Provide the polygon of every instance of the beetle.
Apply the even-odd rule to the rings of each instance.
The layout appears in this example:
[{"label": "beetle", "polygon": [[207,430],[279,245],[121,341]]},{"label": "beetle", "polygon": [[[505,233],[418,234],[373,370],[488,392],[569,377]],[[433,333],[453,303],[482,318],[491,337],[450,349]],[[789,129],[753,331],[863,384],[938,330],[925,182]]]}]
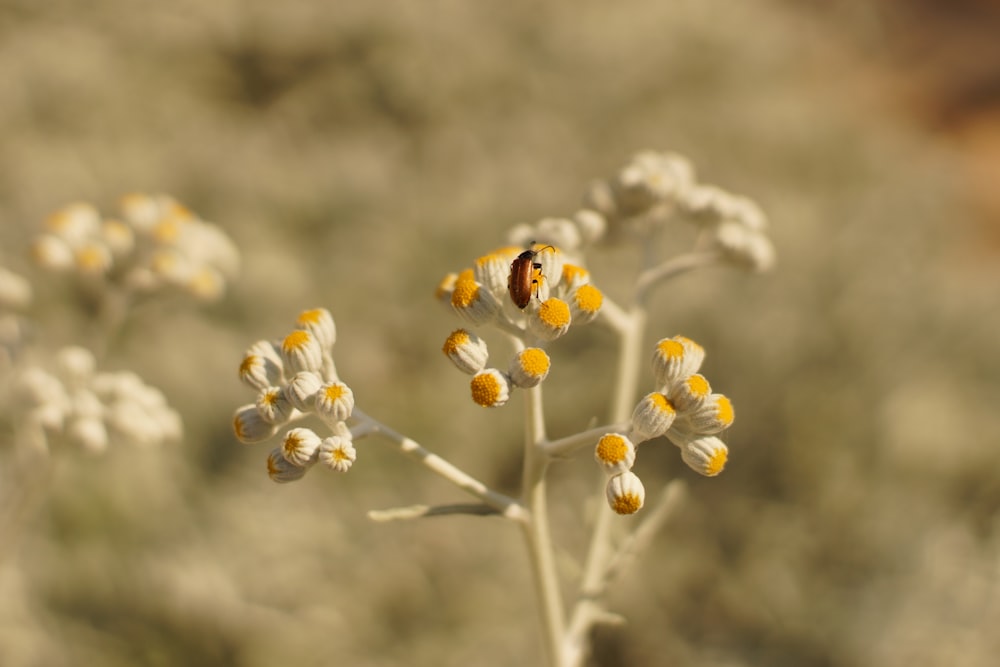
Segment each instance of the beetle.
[{"label": "beetle", "polygon": [[534,261],[536,255],[549,248],[556,249],[550,245],[536,250],[528,249],[519,254],[511,264],[508,280],[508,290],[513,303],[520,309],[524,309],[530,302],[533,287],[537,298],[538,294],[539,281],[534,274],[536,270],[540,271],[542,264]]}]

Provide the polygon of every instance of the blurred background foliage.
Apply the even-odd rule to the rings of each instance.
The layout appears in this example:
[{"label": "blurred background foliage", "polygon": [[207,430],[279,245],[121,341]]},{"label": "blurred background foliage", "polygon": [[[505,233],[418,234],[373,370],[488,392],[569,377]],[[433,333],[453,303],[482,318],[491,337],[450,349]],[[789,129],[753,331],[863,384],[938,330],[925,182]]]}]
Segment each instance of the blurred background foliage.
[{"label": "blurred background foliage", "polygon": [[[217,0],[161,3],[5,0],[0,7],[0,262],[37,279],[36,342],[50,347],[78,341],[87,317],[26,263],[24,250],[42,218],[65,202],[89,200],[110,216],[126,191],[167,192],[230,232],[243,252],[243,275],[222,304],[196,310],[173,300],[137,311],[104,365],[135,370],[165,393],[185,419],[185,440],[164,451],[115,450],[100,459],[60,450],[46,500],[0,572],[0,664],[7,666],[114,665],[538,665],[541,648],[526,563],[515,527],[473,517],[373,526],[366,509],[461,499],[457,491],[373,440],[360,442],[358,463],[346,477],[315,471],[300,483],[278,487],[265,477],[266,446],[241,446],[229,431],[232,410],[250,399],[235,377],[240,355],[253,340],[282,336],[302,308],[328,306],[338,322],[337,364],[363,408],[503,490],[516,491],[521,406],[484,412],[438,350],[456,323],[431,297],[438,279],[500,243],[511,224],[573,213],[588,180],[611,173],[639,148],[673,149],[693,159],[701,179],[756,199],[770,215],[779,269],[759,278],[727,270],[685,276],[656,295],[649,341],[683,332],[709,349],[705,373],[737,406],[728,470],[717,479],[696,479],[669,445],[646,444],[637,467],[649,490],[678,475],[691,482],[684,509],[612,595],[630,623],[597,633],[593,665],[986,666],[1000,653],[997,575],[1000,450],[997,259],[1000,211],[1000,9],[994,0],[799,3],[775,0],[506,3]],[[605,417],[613,338],[594,326],[557,344],[547,395],[551,433],[558,436]],[[568,578],[578,566],[596,466],[584,456],[557,469],[552,501]],[[614,297],[626,295],[633,255],[621,247],[593,259],[594,281]]]}]

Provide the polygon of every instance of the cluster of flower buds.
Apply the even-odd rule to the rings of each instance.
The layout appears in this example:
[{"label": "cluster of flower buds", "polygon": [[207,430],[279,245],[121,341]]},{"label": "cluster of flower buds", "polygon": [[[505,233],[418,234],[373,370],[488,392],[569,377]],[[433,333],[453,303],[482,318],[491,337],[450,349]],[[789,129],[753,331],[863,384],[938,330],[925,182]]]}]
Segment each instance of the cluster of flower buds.
[{"label": "cluster of flower buds", "polygon": [[713,393],[707,380],[698,372],[705,355],[704,349],[688,338],[676,336],[658,341],[653,356],[653,369],[657,390],[644,396],[635,407],[628,434],[607,433],[599,441],[595,450],[595,458],[609,476],[606,491],[610,507],[619,514],[632,514],[642,507],[645,493],[641,481],[631,470],[635,462],[637,444],[663,435],[680,448],[683,461],[698,473],[707,476],[717,476],[724,468],[728,454],[727,447],[717,435],[733,424],[734,414],[732,403],[725,395]]},{"label": "cluster of flower buds", "polygon": [[310,428],[294,427],[285,432],[280,445],[270,452],[267,463],[269,477],[278,483],[299,480],[317,462],[340,472],[349,470],[356,457],[351,430],[346,423],[354,409],[354,394],[350,387],[339,380],[332,356],[336,335],[335,321],[325,308],[305,310],[298,316],[294,330],[279,341],[260,340],[247,349],[239,368],[240,379],[257,393],[256,400],[237,409],[233,419],[234,434],[243,443],[256,443],[270,439],[282,428],[311,414],[318,418],[332,433],[324,438]]},{"label": "cluster of flower buds", "polygon": [[758,205],[748,198],[730,193],[714,185],[698,183],[691,162],[676,153],[649,151],[641,151],[613,176],[593,182],[585,193],[583,207],[571,220],[546,220],[534,227],[522,226],[515,230],[513,238],[519,241],[528,238],[559,244],[568,252],[574,252],[598,241],[613,241],[627,235],[640,237],[678,216],[698,226],[723,259],[752,271],[770,270],[775,260],[775,251],[766,233],[767,219]]},{"label": "cluster of flower buds", "polygon": [[180,438],[182,430],[181,418],[167,403],[161,391],[144,383],[141,378],[131,372],[97,372],[95,356],[87,349],[77,346],[60,349],[54,357],[54,368],[50,371],[35,365],[20,370],[14,381],[12,398],[21,408],[19,420],[24,433],[42,438],[39,444],[45,447],[51,439],[61,437],[93,453],[103,452],[113,440],[144,446],[156,445]]},{"label": "cluster of flower buds", "polygon": [[471,326],[494,326],[519,339],[523,344],[510,360],[505,371],[488,366],[489,352],[486,342],[472,331],[462,328],[450,333],[442,350],[458,369],[473,376],[471,390],[473,401],[485,407],[498,407],[507,403],[512,387],[530,388],[545,380],[550,368],[550,360],[544,349],[545,345],[566,334],[572,324],[585,324],[595,319],[603,303],[603,293],[591,284],[589,272],[579,264],[567,261],[561,249],[555,246],[534,244],[527,252],[516,246],[503,247],[477,259],[473,267],[447,275],[437,288],[437,297]]},{"label": "cluster of flower buds", "polygon": [[20,346],[25,336],[25,327],[23,319],[17,313],[32,302],[32,290],[29,281],[23,277],[0,266],[0,374],[11,368],[16,351]]},{"label": "cluster of flower buds", "polygon": [[187,208],[168,195],[127,194],[121,201],[122,218],[103,218],[95,207],[88,203],[71,204],[50,215],[45,222],[45,231],[35,239],[32,248],[33,259],[42,267],[53,271],[72,272],[88,278],[117,283],[132,291],[146,293],[170,287],[182,290],[202,300],[216,300],[223,294],[226,284],[239,270],[239,253],[231,239],[216,225],[203,221]]}]

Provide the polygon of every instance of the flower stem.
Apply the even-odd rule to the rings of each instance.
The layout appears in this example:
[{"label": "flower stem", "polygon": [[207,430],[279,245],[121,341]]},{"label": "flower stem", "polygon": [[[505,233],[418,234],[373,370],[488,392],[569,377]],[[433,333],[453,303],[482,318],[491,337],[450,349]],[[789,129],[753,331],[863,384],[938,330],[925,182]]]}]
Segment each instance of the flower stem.
[{"label": "flower stem", "polygon": [[563,664],[563,636],[565,624],[564,611],[554,559],[546,498],[546,474],[550,460],[540,445],[545,441],[541,387],[537,386],[526,391],[525,460],[523,470],[523,496],[522,503],[527,509],[530,517],[528,522],[522,523],[541,611],[544,637],[549,664],[558,667]]},{"label": "flower stem", "polygon": [[491,489],[487,485],[458,468],[453,464],[423,447],[415,441],[403,435],[355,408],[352,416],[361,423],[357,429],[356,438],[376,431],[396,443],[400,451],[410,457],[415,459],[435,473],[451,482],[468,493],[478,498],[491,507],[495,508],[502,516],[524,523],[529,522],[529,516],[524,507],[514,499]]},{"label": "flower stem", "polygon": [[[583,664],[588,649],[587,635],[590,629],[603,615],[603,603],[599,598],[609,562],[613,556],[610,536],[614,514],[607,503],[601,502],[599,507],[589,546],[580,588],[580,596],[574,607],[565,643],[566,665],[576,667]],[[635,304],[628,314],[629,325],[620,329],[618,364],[612,401],[611,422],[627,422],[630,418],[636,399],[638,377],[647,312],[641,304]],[[604,480],[602,476],[600,494],[604,491]]]}]

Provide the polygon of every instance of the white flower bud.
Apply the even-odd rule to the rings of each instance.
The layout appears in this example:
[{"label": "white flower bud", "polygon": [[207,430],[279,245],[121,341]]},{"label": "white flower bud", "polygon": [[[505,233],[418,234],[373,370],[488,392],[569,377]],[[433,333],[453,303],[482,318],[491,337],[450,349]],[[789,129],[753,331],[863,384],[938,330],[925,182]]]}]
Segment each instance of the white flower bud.
[{"label": "white flower bud", "polygon": [[508,377],[495,368],[488,368],[476,374],[472,379],[470,385],[472,397],[475,403],[484,407],[499,407],[503,405],[509,400],[511,383]]},{"label": "white flower bud", "polygon": [[296,321],[296,327],[310,332],[317,340],[323,348],[329,350],[334,344],[336,340],[336,329],[334,319],[328,310],[324,308],[314,308],[300,313]]},{"label": "white flower bud", "polygon": [[315,406],[317,414],[325,421],[329,423],[341,422],[349,418],[354,408],[355,403],[353,391],[345,383],[337,381],[323,385],[316,394]]},{"label": "white flower bud", "polygon": [[511,264],[520,252],[519,248],[515,246],[506,246],[476,259],[473,271],[473,277],[476,283],[484,287],[497,299],[501,299],[507,291]]},{"label": "white flower bud", "polygon": [[459,274],[453,289],[450,302],[454,311],[460,316],[475,325],[480,325],[493,320],[501,308],[501,302],[493,295],[489,289],[475,280],[473,270],[469,269]]},{"label": "white flower bud", "polygon": [[734,418],[734,408],[729,398],[722,394],[712,394],[706,398],[702,404],[684,413],[683,418],[685,430],[690,433],[702,435],[706,435],[718,433],[732,425]]},{"label": "white flower bud", "polygon": [[45,226],[53,233],[64,239],[71,245],[76,245],[98,234],[101,219],[98,210],[92,205],[83,201],[65,206],[51,214],[45,221]]},{"label": "white flower bud", "polygon": [[233,428],[235,436],[242,442],[248,444],[262,441],[271,437],[277,432],[278,426],[267,422],[258,411],[255,404],[250,404],[239,407],[235,412],[233,419]]},{"label": "white flower bud", "polygon": [[572,293],[569,302],[572,322],[580,325],[592,322],[598,315],[603,304],[603,293],[593,285],[583,284],[576,288]]},{"label": "white flower bud", "polygon": [[286,366],[293,372],[310,371],[317,371],[321,369],[323,362],[323,349],[315,336],[307,331],[299,329],[294,331],[284,338],[281,346],[282,356]]},{"label": "white flower bud", "polygon": [[31,285],[28,280],[19,275],[0,267],[0,309],[18,309],[22,308],[30,303],[32,298],[32,292]]},{"label": "white flower bud", "polygon": [[239,368],[240,379],[249,386],[259,391],[271,386],[281,385],[283,377],[283,363],[281,357],[273,344],[267,341],[262,340],[253,344],[245,353]]},{"label": "white flower bud", "polygon": [[109,442],[107,430],[102,420],[97,417],[82,416],[73,419],[66,425],[66,435],[73,441],[80,445],[88,452],[96,454],[101,453],[107,449]]},{"label": "white flower bud", "polygon": [[292,417],[294,410],[282,387],[268,387],[259,393],[256,403],[257,411],[264,420],[273,424],[282,424],[287,422]]},{"label": "white flower bud", "polygon": [[444,353],[460,371],[470,374],[474,374],[480,371],[485,367],[489,356],[487,344],[484,340],[475,334],[464,329],[457,329],[447,338],[442,349]]},{"label": "white flower bud", "polygon": [[645,491],[640,480],[631,470],[610,477],[606,486],[606,497],[611,509],[618,514],[632,514],[638,511],[644,505]]},{"label": "white flower bud", "polygon": [[269,453],[267,461],[267,468],[269,477],[274,481],[280,483],[285,483],[295,481],[302,478],[308,470],[308,467],[297,466],[291,463],[284,457],[281,447],[277,447]]},{"label": "white flower bud", "polygon": [[45,269],[55,271],[65,271],[71,269],[75,264],[74,251],[64,239],[51,234],[43,234],[36,238],[31,247],[31,255],[36,264]]},{"label": "white flower bud", "polygon": [[716,228],[715,239],[716,245],[721,249],[728,260],[745,269],[757,272],[763,272],[772,268],[776,260],[776,254],[773,245],[768,237],[762,233],[737,222],[725,222]]},{"label": "white flower bud", "polygon": [[528,388],[536,386],[546,378],[551,367],[551,361],[547,354],[540,348],[531,347],[520,351],[512,357],[509,368],[509,375],[513,385],[522,388]]},{"label": "white flower bud", "polygon": [[621,434],[615,433],[608,433],[601,437],[595,449],[595,459],[605,470],[609,474],[614,475],[629,471],[633,466],[636,456],[636,448],[629,438]]},{"label": "white flower bud", "polygon": [[63,377],[72,384],[81,384],[91,379],[96,369],[96,359],[90,350],[79,346],[71,346],[60,349],[56,355],[56,364]]},{"label": "white flower bud", "polygon": [[127,224],[118,220],[105,220],[101,225],[100,236],[115,258],[120,258],[132,252],[135,246],[135,234],[132,228]]},{"label": "white flower bud", "polygon": [[564,301],[553,297],[542,302],[528,319],[528,328],[530,332],[542,340],[551,341],[563,335],[568,331],[571,321],[571,313],[569,305]]},{"label": "white flower bud", "polygon": [[690,339],[683,336],[676,336],[662,339],[656,344],[652,361],[654,374],[657,385],[662,391],[668,391],[674,384],[698,371],[705,357],[705,351],[702,347]]},{"label": "white flower bud", "polygon": [[728,450],[726,446],[717,436],[705,436],[687,441],[681,447],[682,460],[696,472],[702,475],[712,477],[722,472],[728,459]]},{"label": "white flower bud", "polygon": [[573,215],[573,220],[576,225],[583,244],[588,245],[595,243],[603,238],[607,229],[607,221],[603,215],[594,210],[582,209]]},{"label": "white flower bud", "polygon": [[320,445],[318,458],[321,463],[339,472],[347,472],[356,460],[356,451],[350,439],[336,435],[325,438]]},{"label": "white flower bud", "polygon": [[305,412],[314,411],[317,394],[323,384],[323,379],[317,374],[306,370],[295,374],[284,389],[287,399],[295,409]]},{"label": "white flower bud", "polygon": [[570,220],[563,218],[544,218],[537,223],[536,227],[537,233],[535,239],[572,252],[580,248],[582,244],[582,237],[576,225]]},{"label": "white flower bud", "polygon": [[706,378],[699,374],[694,374],[676,383],[667,394],[668,398],[678,412],[685,413],[701,406],[711,394],[711,388]]},{"label": "white flower bud", "polygon": [[674,422],[676,416],[676,412],[673,405],[663,393],[653,392],[641,399],[634,410],[631,421],[631,433],[639,443],[648,440],[664,435]]},{"label": "white flower bud", "polygon": [[313,431],[307,428],[293,428],[286,433],[281,446],[282,455],[289,463],[301,467],[310,465],[316,462],[316,457],[321,441],[320,437]]},{"label": "white flower bud", "polygon": [[110,249],[103,241],[95,239],[85,242],[74,248],[74,259],[76,268],[83,274],[92,275],[102,275],[109,271],[113,262],[113,257]]}]

